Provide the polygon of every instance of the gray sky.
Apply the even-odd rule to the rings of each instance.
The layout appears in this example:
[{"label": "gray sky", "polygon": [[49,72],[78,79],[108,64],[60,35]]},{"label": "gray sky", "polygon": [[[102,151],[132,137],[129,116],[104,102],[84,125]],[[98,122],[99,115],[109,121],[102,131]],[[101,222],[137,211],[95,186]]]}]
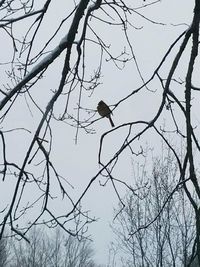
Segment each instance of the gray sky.
[{"label": "gray sky", "polygon": [[[129,28],[128,34],[142,74],[145,80],[149,79],[153,72],[160,62],[163,56],[171,44],[190,24],[191,20],[194,1],[170,0],[164,0],[159,3],[137,11],[159,24],[148,21],[135,13],[132,18],[133,25],[141,29]],[[74,142],[76,129],[64,123],[54,121],[51,125],[53,136],[53,142],[51,158],[60,174],[65,177],[73,185],[75,189],[67,188],[75,201],[83,191],[93,176],[99,171],[98,160],[98,152],[101,135],[110,129],[109,121],[105,118],[94,123],[91,127],[95,134],[87,134],[83,131],[79,131],[78,144]],[[84,198],[82,204],[84,209],[91,211],[90,215],[100,219],[89,227],[89,232],[93,236],[96,253],[96,258],[99,263],[106,263],[108,255],[108,246],[113,237],[108,224],[112,222],[113,214],[113,208],[118,204],[118,198],[110,183],[105,186],[100,186],[99,181],[104,182],[105,178],[99,177],[91,187]],[[134,90],[138,88],[142,83],[133,61],[128,62],[123,70],[117,69],[111,61],[107,62],[103,59],[101,83],[91,97],[88,93],[84,93],[82,100],[82,106],[95,110],[98,102],[102,99],[109,104],[114,104]],[[42,116],[31,103],[29,108],[24,97],[20,97],[17,101],[13,111],[8,114],[8,118],[3,122],[3,126],[7,129],[22,127],[29,129],[32,133],[18,131],[7,134],[7,142],[10,162],[16,160],[20,163],[31,139],[34,128]],[[158,109],[162,92],[158,82],[152,82],[150,88],[153,92],[145,90],[124,102],[114,110],[113,119],[116,126],[130,121],[143,120],[150,121]],[[48,69],[43,78],[35,87],[32,94],[38,102],[41,107],[45,107],[51,94],[51,90],[57,90],[61,75],[60,71],[63,58],[63,53],[56,61],[53,66]],[[67,5],[53,0],[49,14],[45,20],[36,40],[38,46],[34,47],[33,54],[38,52],[52,34],[59,23],[73,5],[73,1]],[[93,21],[96,26],[96,30],[111,47],[113,53],[117,55],[122,51],[127,42],[122,38],[123,32],[115,26],[110,28],[102,23]],[[133,164],[139,161],[143,162],[142,157],[132,157],[128,151],[122,154],[113,173],[114,177],[132,185],[133,177]],[[127,129],[120,129],[107,136],[103,145],[102,159],[104,163],[111,158],[123,142]],[[90,44],[86,55],[88,78],[98,64],[96,60],[99,51],[95,46]],[[159,146],[155,134],[151,132],[136,142],[134,146],[135,152],[139,151],[141,143],[145,146],[146,142],[155,149],[155,153],[159,153]],[[0,53],[0,61],[4,62],[9,60],[12,43],[1,30],[2,46]],[[12,177],[6,177],[6,183],[1,183],[0,194],[6,203],[11,196],[14,190]],[[50,46],[49,50],[54,48],[67,32],[68,28],[66,24]],[[23,201],[35,199],[35,195],[30,194],[35,190],[29,185]],[[59,198],[53,205],[57,213],[64,211]],[[37,209],[22,217],[22,222],[32,220],[30,216],[37,214]],[[163,68],[163,75],[167,75],[171,63],[168,59]],[[19,23],[19,37],[23,35],[26,27],[23,23]],[[0,74],[6,79],[5,70],[8,66],[0,66]],[[122,198],[126,189],[121,185],[117,186]],[[184,80],[184,63],[183,68],[178,70],[178,75]],[[77,103],[77,95],[75,92],[72,96],[72,104]],[[70,111],[76,116],[76,105],[72,105]],[[134,7],[141,6],[143,1],[134,1]],[[55,108],[55,112],[58,116],[61,111],[59,104]],[[142,127],[136,127],[132,135],[136,133]],[[57,185],[54,186],[55,194],[58,193]],[[164,116],[159,121],[162,126],[164,120]],[[0,210],[4,207],[5,203],[0,203]],[[177,51],[178,44],[174,50],[173,56]],[[80,116],[87,118],[86,112]],[[51,181],[52,187],[55,181]],[[69,209],[66,202],[66,209]],[[147,1],[143,4],[151,2]],[[63,100],[59,100],[61,104]]]}]

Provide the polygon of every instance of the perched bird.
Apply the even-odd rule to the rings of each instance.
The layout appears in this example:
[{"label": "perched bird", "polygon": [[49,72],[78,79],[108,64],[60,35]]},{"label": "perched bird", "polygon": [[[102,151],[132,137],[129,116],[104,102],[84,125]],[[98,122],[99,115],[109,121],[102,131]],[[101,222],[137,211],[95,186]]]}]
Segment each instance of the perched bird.
[{"label": "perched bird", "polygon": [[111,111],[109,107],[105,102],[101,100],[98,104],[97,109],[98,113],[103,117],[107,117],[108,118],[110,122],[112,127],[116,127],[115,126],[111,118],[112,111]]}]

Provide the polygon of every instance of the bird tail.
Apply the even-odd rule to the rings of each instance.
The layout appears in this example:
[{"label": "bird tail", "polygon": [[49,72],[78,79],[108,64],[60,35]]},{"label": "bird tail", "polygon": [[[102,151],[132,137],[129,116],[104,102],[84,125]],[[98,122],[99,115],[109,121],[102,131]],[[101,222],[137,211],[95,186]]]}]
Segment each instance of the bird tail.
[{"label": "bird tail", "polygon": [[109,118],[110,123],[112,127],[115,127],[113,120],[112,120],[111,116],[107,117]]}]

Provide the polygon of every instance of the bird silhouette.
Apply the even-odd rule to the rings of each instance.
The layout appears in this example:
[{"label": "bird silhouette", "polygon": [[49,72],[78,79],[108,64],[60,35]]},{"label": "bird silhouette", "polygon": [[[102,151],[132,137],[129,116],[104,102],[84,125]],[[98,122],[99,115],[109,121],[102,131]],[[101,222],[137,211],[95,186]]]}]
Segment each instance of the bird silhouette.
[{"label": "bird silhouette", "polygon": [[98,104],[97,109],[98,113],[103,117],[104,117],[108,118],[112,127],[116,127],[115,126],[112,119],[111,118],[112,111],[111,111],[109,107],[105,102],[101,100]]}]

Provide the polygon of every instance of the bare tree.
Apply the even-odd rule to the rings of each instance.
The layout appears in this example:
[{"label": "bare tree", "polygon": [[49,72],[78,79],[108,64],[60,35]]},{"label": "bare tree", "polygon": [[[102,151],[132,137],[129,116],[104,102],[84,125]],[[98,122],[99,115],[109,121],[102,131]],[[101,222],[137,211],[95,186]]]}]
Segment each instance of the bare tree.
[{"label": "bare tree", "polygon": [[2,266],[5,266],[6,267],[9,261],[9,249],[7,239],[4,238],[0,240],[0,266],[4,267]]},{"label": "bare tree", "polygon": [[[93,126],[99,118],[95,118],[96,108],[91,108],[81,102],[83,98],[91,96],[101,82],[101,77],[103,62],[107,61],[113,62],[118,69],[123,68],[128,61],[134,60],[137,65],[127,34],[128,25],[134,29],[133,25],[128,20],[135,13],[134,8],[122,1],[118,2],[114,1],[110,3],[101,0],[93,1],[87,0],[71,1],[67,5],[66,13],[56,17],[52,24],[52,17],[57,6],[51,9],[54,3],[50,0],[44,0],[37,3],[33,0],[21,1],[0,1],[0,11],[1,19],[0,26],[4,48],[7,53],[2,54],[5,59],[0,62],[4,74],[2,78],[0,91],[1,95],[0,109],[1,113],[0,119],[1,127],[0,133],[1,143],[1,187],[9,188],[9,193],[1,210],[1,227],[0,238],[2,238],[6,225],[10,225],[13,233],[25,238],[28,230],[34,225],[45,224],[51,227],[57,224],[73,235],[77,235],[81,228],[87,223],[94,221],[92,217],[88,216],[88,211],[84,212],[79,209],[81,200],[91,185],[103,171],[105,166],[95,175],[85,187],[80,195],[75,198],[69,193],[72,187],[66,174],[62,176],[54,161],[54,157],[60,153],[54,144],[56,134],[57,124],[76,128],[75,139],[77,143],[79,132],[94,133]],[[118,55],[111,48],[109,44],[112,40],[105,41],[108,35],[101,36],[102,27],[117,26],[130,50],[130,55],[123,46]],[[54,209],[52,203],[63,196],[63,203],[64,211],[58,214]],[[99,55],[95,61],[90,56],[90,45],[94,49],[93,53]],[[83,218],[79,230],[76,225],[76,220],[80,214]],[[56,83],[50,85],[48,81],[53,76]],[[21,119],[26,114],[30,115],[25,122]],[[74,218],[74,228],[72,229],[70,224]],[[91,62],[94,62],[94,68],[91,71]],[[121,100],[115,104],[115,108],[120,104]],[[25,224],[26,219],[30,224]],[[77,110],[75,115],[73,109]],[[114,21],[110,21],[113,16]],[[49,35],[46,29],[50,31]]]},{"label": "bare tree", "polygon": [[118,257],[121,253],[121,259],[123,266],[137,266],[146,267],[155,266],[159,267],[164,266],[188,266],[189,260],[192,253],[194,243],[196,238],[195,231],[195,214],[191,204],[186,195],[181,185],[176,189],[178,179],[176,166],[174,163],[174,158],[170,152],[167,156],[153,159],[153,166],[152,175],[146,172],[144,176],[140,173],[138,176],[134,177],[134,181],[137,185],[138,191],[128,193],[123,202],[125,206],[124,208],[120,202],[118,208],[115,212],[117,217],[112,228],[116,236],[115,248],[119,250]]},{"label": "bare tree", "polygon": [[65,249],[66,247],[65,256],[65,266],[71,266],[69,267],[75,266],[79,267],[80,266],[86,266],[90,267],[95,266],[95,264],[92,258],[93,258],[94,252],[92,248],[90,243],[85,241],[78,241],[76,238],[76,240],[72,237],[70,236],[66,239],[65,244]]},{"label": "bare tree", "polygon": [[77,238],[70,235],[66,237],[66,235],[61,234],[59,230],[55,231],[54,235],[48,235],[40,229],[33,228],[30,232],[28,237],[30,241],[30,244],[24,241],[20,242],[14,239],[11,240],[11,250],[12,260],[9,266],[12,267],[16,267],[21,266],[26,267],[35,267],[39,266],[50,267],[97,267],[93,259],[94,253],[90,240],[84,239],[78,240]]},{"label": "bare tree", "polygon": [[[200,211],[199,207],[200,191],[198,178],[199,154],[199,123],[194,120],[194,111],[199,108],[199,86],[194,78],[198,70],[200,4],[198,0],[194,1],[189,26],[185,24],[173,25],[174,29],[181,26],[176,33],[176,38],[170,43],[160,59],[157,66],[152,69],[148,79],[144,74],[145,70],[139,64],[143,51],[135,52],[133,35],[132,33],[143,29],[143,23],[153,26],[166,26],[164,22],[157,21],[148,16],[148,11],[162,1],[132,1],[80,0],[67,3],[66,13],[52,24],[52,14],[56,13],[50,9],[54,2],[50,0],[36,2],[32,0],[23,1],[1,0],[0,6],[3,54],[7,58],[0,63],[7,75],[2,75],[0,92],[2,96],[0,104],[1,172],[1,188],[10,187],[0,211],[1,240],[7,224],[11,229],[13,234],[26,238],[26,233],[33,225],[44,224],[51,228],[57,224],[70,234],[77,235],[85,225],[94,221],[87,211],[80,209],[81,201],[93,183],[101,176],[101,185],[111,184],[116,196],[121,200],[117,185],[122,185],[131,190],[130,186],[122,180],[123,175],[118,173],[117,168],[123,169],[120,160],[124,155],[136,157],[144,155],[142,139],[146,137],[157,140],[163,140],[174,155],[178,173],[175,188],[171,188],[170,198],[166,202],[154,203],[156,209],[163,211],[166,206],[170,207],[174,196],[182,186],[195,212],[196,228],[196,237],[194,243],[194,250],[200,262]],[[101,136],[98,154],[98,161],[100,168],[77,197],[70,193],[72,186],[65,175],[61,174],[55,163],[55,156],[61,153],[54,143],[57,127],[75,127],[75,141],[77,142],[80,133],[93,134],[98,120],[96,109],[88,105],[88,96],[92,97],[103,80],[103,67],[105,62],[113,63],[120,70],[126,68],[127,63],[133,63],[137,81],[131,89],[118,96],[111,108],[114,112],[129,104],[135,105],[137,96],[143,96],[138,107],[142,112],[146,105],[148,94],[155,94],[154,113],[147,119],[135,118],[123,116],[123,122]],[[105,142],[111,137],[117,140],[122,131],[122,139],[108,155],[104,158]],[[22,123],[20,118],[28,113],[32,116],[32,124]],[[186,148],[181,156],[176,150],[177,146],[173,143],[174,139]],[[59,199],[57,206],[62,201],[63,210],[58,212],[55,202]],[[160,215],[151,219],[159,226]],[[113,42],[112,34],[116,28],[117,41]],[[163,244],[162,237],[156,236],[161,248]],[[145,35],[141,41],[148,44],[149,40]],[[44,29],[50,29],[49,37],[44,34]],[[50,87],[48,81],[53,75],[54,79]],[[166,122],[165,128],[161,126],[164,118]],[[81,215],[81,224],[75,224]],[[144,255],[142,261],[149,261]],[[25,222],[24,216],[29,222],[28,226]],[[149,221],[142,227],[147,228]],[[144,245],[140,242],[141,252]],[[138,232],[138,241],[142,238]],[[138,28],[138,21],[143,21]],[[155,98],[158,91],[159,100]],[[133,76],[133,70],[129,76]],[[113,48],[114,43],[118,46]]]}]

